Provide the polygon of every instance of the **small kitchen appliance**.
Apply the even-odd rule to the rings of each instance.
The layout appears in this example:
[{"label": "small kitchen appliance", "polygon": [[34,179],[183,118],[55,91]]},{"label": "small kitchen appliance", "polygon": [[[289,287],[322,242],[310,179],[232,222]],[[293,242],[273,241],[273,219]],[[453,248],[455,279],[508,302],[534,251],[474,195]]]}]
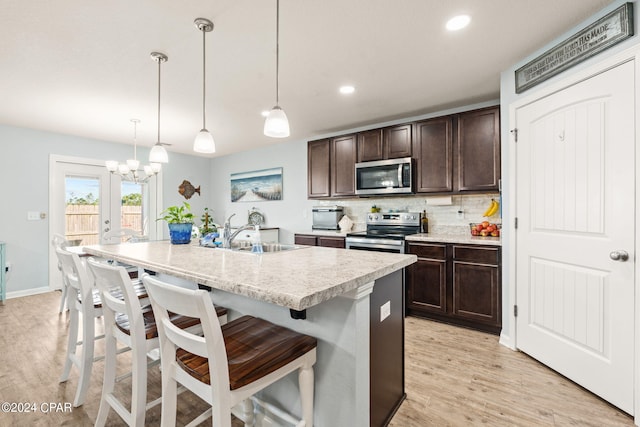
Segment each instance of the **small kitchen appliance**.
[{"label": "small kitchen appliance", "polygon": [[312,208],[313,220],[312,229],[327,230],[339,230],[339,222],[344,214],[342,206],[332,205],[334,206],[316,206]]}]

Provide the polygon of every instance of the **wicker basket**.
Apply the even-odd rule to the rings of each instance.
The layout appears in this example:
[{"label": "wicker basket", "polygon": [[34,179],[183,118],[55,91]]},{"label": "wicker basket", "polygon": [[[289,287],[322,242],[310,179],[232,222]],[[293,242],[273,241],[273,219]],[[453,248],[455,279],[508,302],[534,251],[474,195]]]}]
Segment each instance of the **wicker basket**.
[{"label": "wicker basket", "polygon": [[[478,226],[484,224],[482,223],[470,223],[469,225],[470,229],[470,233],[475,236],[480,235],[479,233],[484,229],[485,228],[483,228],[479,230],[478,229]],[[501,230],[501,224],[489,223],[488,227],[489,226],[494,226],[497,230]],[[478,234],[474,234],[473,231],[474,229],[478,231]],[[501,231],[498,231],[498,235],[500,235]],[[489,235],[490,236],[485,236],[487,237],[491,236]]]}]

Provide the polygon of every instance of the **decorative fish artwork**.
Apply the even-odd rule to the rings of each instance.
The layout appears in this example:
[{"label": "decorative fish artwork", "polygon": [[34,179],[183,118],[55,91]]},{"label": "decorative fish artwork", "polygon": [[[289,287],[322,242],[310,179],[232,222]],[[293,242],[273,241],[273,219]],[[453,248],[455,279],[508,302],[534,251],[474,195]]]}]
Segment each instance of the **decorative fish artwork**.
[{"label": "decorative fish artwork", "polygon": [[184,179],[182,183],[178,188],[178,192],[182,195],[188,200],[189,199],[196,193],[200,196],[200,186],[197,187],[197,188],[192,185],[189,181],[185,180]]}]

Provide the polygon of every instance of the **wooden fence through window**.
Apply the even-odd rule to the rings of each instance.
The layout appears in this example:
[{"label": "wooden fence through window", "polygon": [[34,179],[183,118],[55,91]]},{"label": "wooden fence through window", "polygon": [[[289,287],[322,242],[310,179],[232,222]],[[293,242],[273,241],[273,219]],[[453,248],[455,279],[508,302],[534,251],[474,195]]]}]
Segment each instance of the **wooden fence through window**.
[{"label": "wooden fence through window", "polygon": [[[85,205],[67,204],[65,214],[66,220],[65,237],[69,240],[78,240],[75,244],[90,245],[100,243],[99,238],[100,227],[104,224],[100,224],[99,205]],[[142,225],[142,206],[121,206],[121,228],[129,228],[137,231],[143,234]]]}]

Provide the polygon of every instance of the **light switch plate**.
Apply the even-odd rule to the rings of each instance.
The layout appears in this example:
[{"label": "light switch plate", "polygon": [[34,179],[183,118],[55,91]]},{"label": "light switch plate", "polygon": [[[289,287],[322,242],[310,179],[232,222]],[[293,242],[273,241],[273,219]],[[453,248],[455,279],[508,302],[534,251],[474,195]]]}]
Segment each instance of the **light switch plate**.
[{"label": "light switch plate", "polygon": [[32,221],[36,220],[40,220],[40,212],[34,211],[28,211],[27,216],[27,220]]},{"label": "light switch plate", "polygon": [[386,318],[390,316],[391,312],[391,310],[390,301],[388,301],[380,307],[380,322],[384,321]]}]

